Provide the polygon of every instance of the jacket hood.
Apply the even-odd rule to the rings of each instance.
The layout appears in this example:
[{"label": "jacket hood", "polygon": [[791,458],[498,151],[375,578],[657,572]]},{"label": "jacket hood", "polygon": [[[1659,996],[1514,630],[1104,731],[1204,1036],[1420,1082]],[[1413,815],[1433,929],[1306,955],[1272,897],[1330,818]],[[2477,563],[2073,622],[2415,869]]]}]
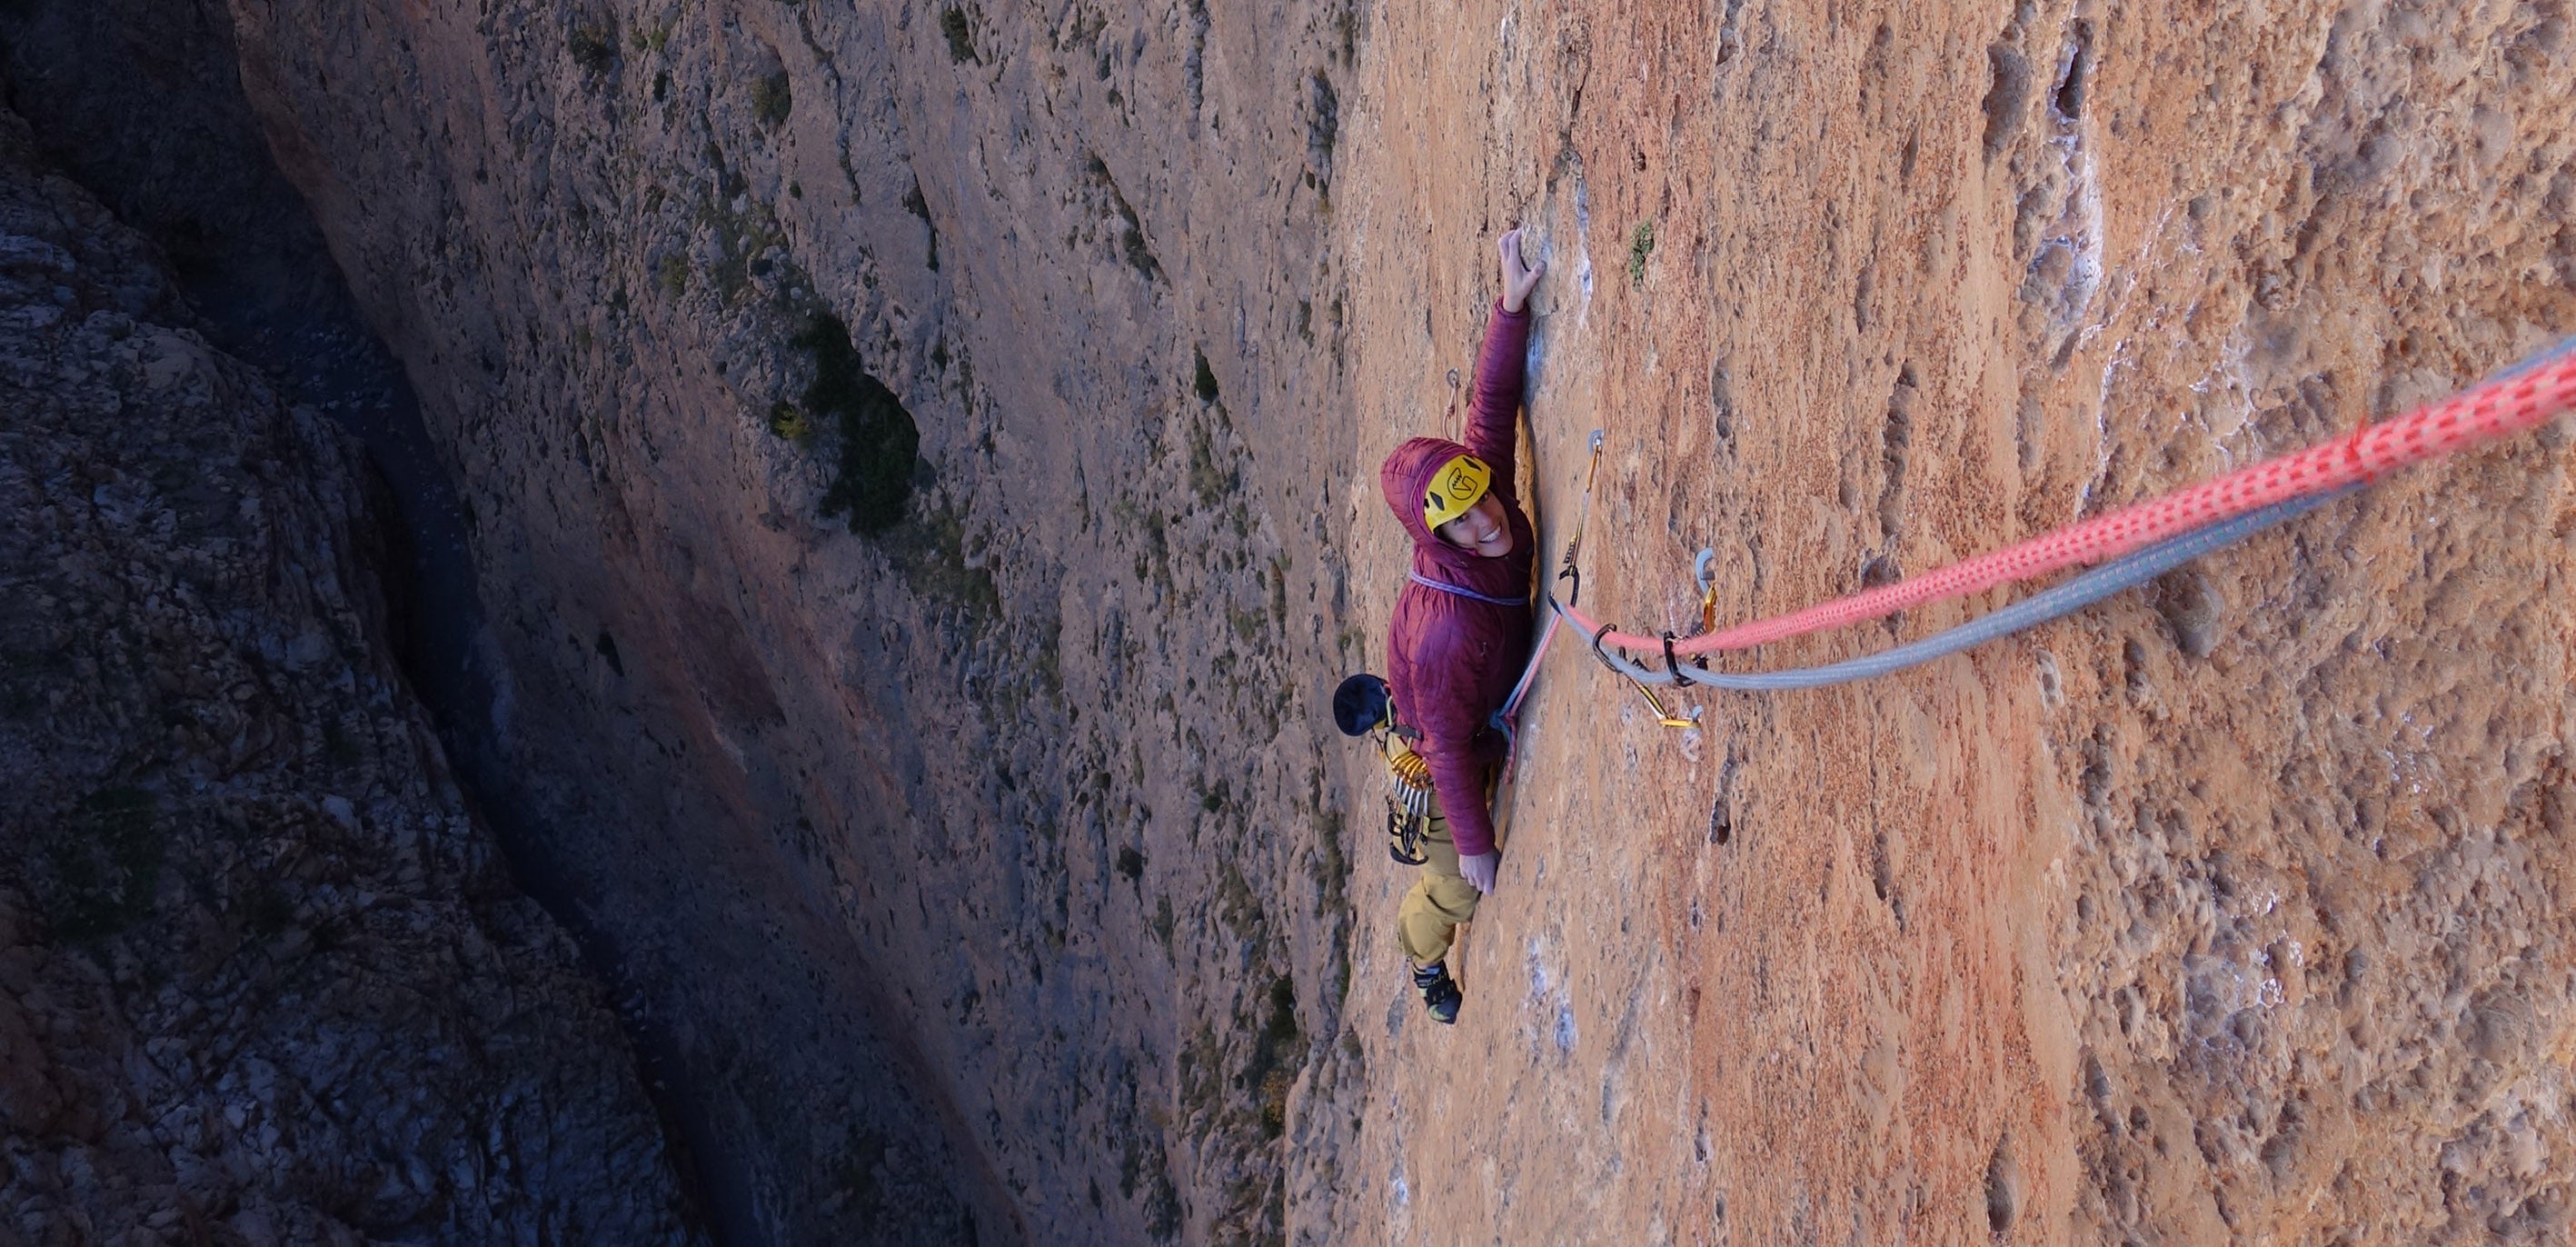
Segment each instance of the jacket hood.
[{"label": "jacket hood", "polygon": [[1453,549],[1439,540],[1425,524],[1422,502],[1434,473],[1453,458],[1473,453],[1463,444],[1443,438],[1415,437],[1399,445],[1382,464],[1380,478],[1386,501],[1417,546]]}]

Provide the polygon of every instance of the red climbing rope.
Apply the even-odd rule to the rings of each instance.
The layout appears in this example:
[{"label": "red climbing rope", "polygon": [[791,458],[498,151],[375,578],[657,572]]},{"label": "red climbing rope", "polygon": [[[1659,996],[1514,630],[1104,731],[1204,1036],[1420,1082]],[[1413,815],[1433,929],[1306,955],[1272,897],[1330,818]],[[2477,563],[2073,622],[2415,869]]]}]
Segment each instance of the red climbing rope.
[{"label": "red climbing rope", "polygon": [[[1670,643],[1673,654],[1698,654],[1744,648],[1875,619],[1894,612],[2117,556],[2177,535],[2291,499],[2326,494],[2349,485],[2372,482],[2390,471],[2526,431],[2576,406],[2576,352],[2562,347],[2526,366],[2404,416],[2363,427],[2332,441],[2285,455],[1940,569],[1815,606]],[[1665,639],[1610,630],[1598,643],[1625,649],[1662,650]],[[1565,620],[1589,636],[1601,626],[1572,607],[1564,607]]]}]

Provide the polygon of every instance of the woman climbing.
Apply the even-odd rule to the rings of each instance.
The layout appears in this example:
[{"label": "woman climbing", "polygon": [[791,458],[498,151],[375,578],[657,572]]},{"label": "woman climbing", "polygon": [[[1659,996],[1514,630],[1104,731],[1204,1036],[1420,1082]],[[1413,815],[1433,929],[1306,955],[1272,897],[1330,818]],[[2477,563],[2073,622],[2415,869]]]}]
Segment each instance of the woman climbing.
[{"label": "woman climbing", "polygon": [[1488,325],[1479,358],[1464,443],[1420,436],[1400,444],[1381,466],[1381,490],[1413,541],[1410,583],[1399,593],[1388,643],[1390,709],[1348,714],[1337,696],[1337,715],[1346,733],[1390,725],[1390,763],[1403,770],[1398,753],[1419,753],[1438,804],[1421,837],[1421,875],[1400,903],[1398,940],[1413,963],[1415,984],[1435,1020],[1453,1023],[1462,994],[1444,966],[1456,925],[1472,918],[1479,897],[1494,890],[1499,859],[1487,796],[1493,768],[1506,756],[1506,741],[1489,724],[1530,654],[1534,531],[1514,494],[1516,421],[1521,403],[1530,319],[1525,305],[1545,266],[1525,259],[1517,228],[1498,239],[1503,289]]}]

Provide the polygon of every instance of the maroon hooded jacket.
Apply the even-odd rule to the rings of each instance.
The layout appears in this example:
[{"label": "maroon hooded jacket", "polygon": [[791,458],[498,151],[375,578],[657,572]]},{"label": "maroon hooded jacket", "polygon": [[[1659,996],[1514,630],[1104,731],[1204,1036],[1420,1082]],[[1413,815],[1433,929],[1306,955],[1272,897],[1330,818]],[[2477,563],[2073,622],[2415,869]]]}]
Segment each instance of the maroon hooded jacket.
[{"label": "maroon hooded jacket", "polygon": [[[1398,446],[1381,467],[1381,485],[1388,503],[1413,540],[1412,578],[1396,600],[1388,646],[1388,681],[1400,720],[1423,733],[1418,748],[1429,764],[1439,802],[1459,854],[1469,857],[1494,850],[1494,828],[1486,800],[1487,767],[1505,757],[1506,743],[1487,723],[1508,696],[1529,657],[1535,533],[1515,494],[1515,423],[1523,393],[1529,314],[1506,312],[1496,303],[1478,360],[1465,444],[1437,438],[1414,438]],[[1424,524],[1423,500],[1433,474],[1458,454],[1474,454],[1491,468],[1489,492],[1503,504],[1514,546],[1503,558],[1485,558],[1440,540]]]}]

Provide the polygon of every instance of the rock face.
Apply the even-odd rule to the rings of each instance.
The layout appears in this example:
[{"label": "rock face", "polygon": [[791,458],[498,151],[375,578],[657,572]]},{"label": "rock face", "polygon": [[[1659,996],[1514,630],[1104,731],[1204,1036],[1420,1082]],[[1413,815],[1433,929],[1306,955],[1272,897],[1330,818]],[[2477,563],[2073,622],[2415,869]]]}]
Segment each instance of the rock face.
[{"label": "rock face", "polygon": [[1355,22],[1328,8],[1228,27],[1199,7],[1081,6],[1059,13],[770,4],[517,12],[294,4],[235,8],[244,87],[458,470],[513,695],[499,733],[557,865],[680,1050],[674,1078],[723,1149],[700,1149],[728,1228],[743,1241],[872,1241],[901,1225],[984,1241],[1253,1241],[1330,1236],[1337,1160],[1364,1075],[1361,1041],[1343,1041],[1346,854],[1358,845],[1309,697],[1363,640],[1338,625],[1353,427],[1334,403],[1346,343],[1327,213],[1340,91],[1357,63]]},{"label": "rock face", "polygon": [[285,406],[262,374],[209,346],[150,246],[38,159],[24,122],[0,112],[0,549],[0,1028],[0,1243],[346,1243],[389,1240],[703,1242],[616,1017],[559,927],[513,887],[388,656],[365,474],[353,447],[312,408]]},{"label": "rock face", "polygon": [[[1791,696],[1707,696],[1697,755],[1580,659],[1557,657],[1527,730],[1506,887],[1466,955],[1468,1008],[1493,1000],[1507,1015],[1371,1051],[1385,1101],[1360,1148],[1399,1241],[2552,1241],[2565,1237],[2571,924],[2563,908],[2570,500],[2564,430],[2406,476],[2078,618],[1869,686]],[[1747,619],[1853,591],[1886,570],[1921,571],[2407,409],[2576,328],[2563,215],[2575,142],[2558,6],[2204,5],[2188,12],[2077,5],[1729,4],[1681,15],[1607,6],[1383,15],[1368,40],[1337,212],[1374,237],[1483,217],[1539,221],[1553,242],[1530,403],[1551,540],[1565,536],[1587,428],[1610,432],[1585,548],[1585,601],[1647,631],[1697,626],[1691,552],[1718,551],[1720,619]],[[1421,306],[1463,308],[1482,262],[1459,241],[1434,266],[1397,247],[1350,271],[1367,375],[1425,407],[1465,325],[1421,325]],[[1768,650],[1736,670],[1842,658],[1954,624],[2000,597]],[[1383,525],[1354,530],[1355,567],[1395,567]],[[1386,983],[1394,958],[1363,939],[1354,981]]]},{"label": "rock face", "polygon": [[[1561,645],[1527,717],[1502,885],[1456,958],[1468,1010],[1454,1031],[1423,1024],[1388,928],[1402,873],[1377,862],[1375,777],[1323,727],[1322,691],[1376,656],[1404,553],[1373,489],[1378,457],[1450,410],[1493,290],[1491,237],[1527,221],[1551,259],[1531,355],[1532,484],[1550,557],[1571,530],[1586,432],[1609,431],[1584,554],[1586,604],[1658,630],[1697,624],[1690,554],[1716,549],[1721,618],[1753,617],[1943,563],[2405,409],[2570,329],[2570,67],[2562,5],[2214,4],[2155,14],[2088,4],[1363,5],[642,3],[543,8],[234,0],[239,79],[271,150],[407,374],[463,492],[504,691],[482,724],[567,903],[621,960],[619,989],[656,1034],[722,1230],[741,1241],[2477,1241],[2564,1236],[2572,966],[2563,896],[2570,504],[2563,433],[2410,474],[2083,616],[1864,688],[1700,699],[1686,739]],[[1763,666],[1835,658],[1957,622],[1988,600],[1764,652]]]}]

